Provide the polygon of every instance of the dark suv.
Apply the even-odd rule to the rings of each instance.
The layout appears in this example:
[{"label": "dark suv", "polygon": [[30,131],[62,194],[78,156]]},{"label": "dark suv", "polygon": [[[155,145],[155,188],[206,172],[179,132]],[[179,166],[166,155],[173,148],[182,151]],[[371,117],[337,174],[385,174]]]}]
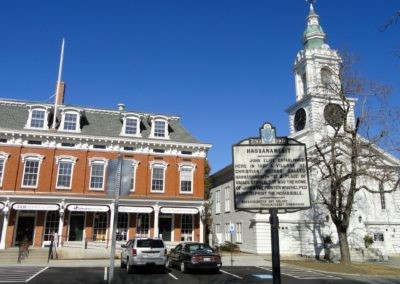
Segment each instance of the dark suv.
[{"label": "dark suv", "polygon": [[136,238],[128,241],[125,245],[121,245],[122,250],[121,255],[121,268],[126,268],[128,273],[132,273],[134,268],[134,267],[145,266],[157,266],[160,270],[165,271],[165,267],[167,259],[167,249],[162,239],[146,238]]}]

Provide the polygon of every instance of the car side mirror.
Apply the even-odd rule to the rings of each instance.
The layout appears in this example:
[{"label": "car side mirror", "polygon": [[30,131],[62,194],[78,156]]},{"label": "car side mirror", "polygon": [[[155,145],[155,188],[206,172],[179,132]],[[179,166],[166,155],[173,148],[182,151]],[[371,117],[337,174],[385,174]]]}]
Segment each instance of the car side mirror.
[{"label": "car side mirror", "polygon": [[121,248],[127,248],[126,244],[121,244]]}]

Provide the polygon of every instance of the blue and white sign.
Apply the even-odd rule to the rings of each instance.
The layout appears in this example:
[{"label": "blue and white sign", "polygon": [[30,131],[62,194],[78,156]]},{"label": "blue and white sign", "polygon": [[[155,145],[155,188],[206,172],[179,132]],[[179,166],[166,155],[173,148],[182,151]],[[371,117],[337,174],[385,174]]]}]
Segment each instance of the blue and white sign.
[{"label": "blue and white sign", "polygon": [[229,232],[230,234],[234,234],[235,230],[235,225],[231,223],[229,225]]}]

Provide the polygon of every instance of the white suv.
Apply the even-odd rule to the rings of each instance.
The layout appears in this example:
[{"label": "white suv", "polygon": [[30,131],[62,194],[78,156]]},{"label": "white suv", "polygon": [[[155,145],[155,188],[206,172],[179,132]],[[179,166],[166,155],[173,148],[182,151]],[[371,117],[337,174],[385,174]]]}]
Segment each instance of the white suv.
[{"label": "white suv", "polygon": [[167,249],[162,239],[146,238],[136,238],[128,241],[125,245],[121,245],[122,250],[121,255],[121,268],[126,268],[127,272],[132,274],[134,267],[141,266],[157,266],[160,270],[165,271],[165,267],[167,259]]}]

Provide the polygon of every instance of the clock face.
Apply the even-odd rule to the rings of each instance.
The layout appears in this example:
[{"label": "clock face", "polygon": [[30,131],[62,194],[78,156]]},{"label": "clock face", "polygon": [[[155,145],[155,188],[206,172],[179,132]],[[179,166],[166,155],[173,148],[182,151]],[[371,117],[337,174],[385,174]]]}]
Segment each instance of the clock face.
[{"label": "clock face", "polygon": [[296,111],[294,119],[294,126],[296,131],[298,131],[303,130],[306,124],[306,111],[302,108],[301,108]]},{"label": "clock face", "polygon": [[343,123],[345,117],[345,113],[341,106],[337,104],[331,103],[330,103],[324,107],[324,117],[328,125],[332,126],[333,127],[340,127]]}]

